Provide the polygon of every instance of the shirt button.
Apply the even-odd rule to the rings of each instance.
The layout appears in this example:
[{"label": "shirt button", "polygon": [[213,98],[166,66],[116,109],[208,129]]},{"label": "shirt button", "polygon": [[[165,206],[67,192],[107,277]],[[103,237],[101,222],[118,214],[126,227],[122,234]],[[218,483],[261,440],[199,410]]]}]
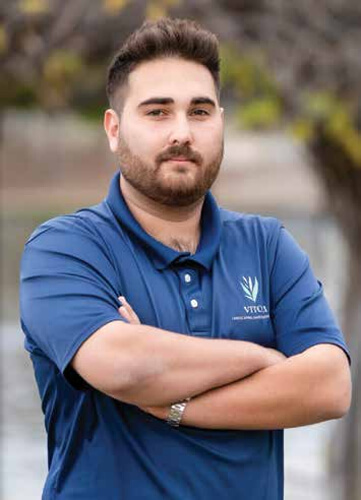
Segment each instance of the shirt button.
[{"label": "shirt button", "polygon": [[191,275],[187,273],[186,275],[185,273],[184,279],[186,283],[190,283],[192,278],[191,279]]},{"label": "shirt button", "polygon": [[190,302],[190,303],[192,307],[193,308],[197,308],[198,306],[198,301],[196,299],[192,299]]}]

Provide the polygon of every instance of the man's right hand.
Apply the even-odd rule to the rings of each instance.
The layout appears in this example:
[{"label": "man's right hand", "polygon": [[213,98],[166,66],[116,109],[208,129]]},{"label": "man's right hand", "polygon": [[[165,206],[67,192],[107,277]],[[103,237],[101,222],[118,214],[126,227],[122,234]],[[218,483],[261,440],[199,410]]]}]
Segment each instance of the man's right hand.
[{"label": "man's right hand", "polygon": [[117,297],[121,303],[121,305],[118,309],[119,312],[121,316],[125,319],[131,324],[141,324],[139,318],[133,309],[127,301],[124,296]]}]

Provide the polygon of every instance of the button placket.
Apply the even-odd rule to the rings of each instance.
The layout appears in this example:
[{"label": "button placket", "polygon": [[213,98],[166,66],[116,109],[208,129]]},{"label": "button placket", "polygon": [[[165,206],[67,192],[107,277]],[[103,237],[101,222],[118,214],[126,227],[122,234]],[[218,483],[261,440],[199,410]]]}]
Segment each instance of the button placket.
[{"label": "button placket", "polygon": [[190,303],[193,309],[194,309],[198,308],[198,304],[199,305],[197,300],[195,299],[191,299]]},{"label": "button placket", "polygon": [[192,276],[188,273],[187,272],[184,276],[184,280],[188,285],[192,280]]},{"label": "button placket", "polygon": [[198,293],[199,291],[199,284],[197,287],[197,276],[194,276],[194,271],[191,275],[191,272],[187,270],[183,276],[183,279],[187,286],[185,293],[186,296],[188,296],[188,302],[193,310],[197,309],[199,306],[199,300],[198,300],[194,297],[194,293]]},{"label": "button placket", "polygon": [[177,270],[178,277],[180,282],[180,292],[182,299],[182,301],[186,311],[186,315],[190,332],[195,333],[199,336],[202,336],[204,331],[204,337],[210,332],[207,328],[207,314],[209,314],[204,308],[202,300],[201,278],[201,274],[200,270],[192,268],[191,269],[183,267],[183,268]]}]

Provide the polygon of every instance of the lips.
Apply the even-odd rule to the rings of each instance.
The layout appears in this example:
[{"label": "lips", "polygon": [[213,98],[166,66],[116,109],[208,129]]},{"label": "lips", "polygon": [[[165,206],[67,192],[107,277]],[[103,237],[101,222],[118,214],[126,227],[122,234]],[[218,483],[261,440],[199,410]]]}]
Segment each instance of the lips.
[{"label": "lips", "polygon": [[196,151],[192,151],[189,147],[183,146],[175,146],[168,148],[168,150],[158,155],[156,162],[159,166],[163,162],[177,162],[182,163],[184,162],[193,163],[199,166],[202,162],[202,157]]},{"label": "lips", "polygon": [[172,158],[168,161],[193,161],[187,158]]}]

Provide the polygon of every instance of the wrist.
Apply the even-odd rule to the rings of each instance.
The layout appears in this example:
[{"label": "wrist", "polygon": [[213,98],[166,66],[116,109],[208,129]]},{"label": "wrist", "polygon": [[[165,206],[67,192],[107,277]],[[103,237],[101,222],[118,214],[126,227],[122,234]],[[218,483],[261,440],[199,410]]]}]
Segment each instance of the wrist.
[{"label": "wrist", "polygon": [[184,412],[188,402],[189,402],[190,398],[186,398],[185,400],[172,404],[169,411],[167,418],[167,424],[171,425],[173,427],[179,427],[180,424],[182,420]]}]

